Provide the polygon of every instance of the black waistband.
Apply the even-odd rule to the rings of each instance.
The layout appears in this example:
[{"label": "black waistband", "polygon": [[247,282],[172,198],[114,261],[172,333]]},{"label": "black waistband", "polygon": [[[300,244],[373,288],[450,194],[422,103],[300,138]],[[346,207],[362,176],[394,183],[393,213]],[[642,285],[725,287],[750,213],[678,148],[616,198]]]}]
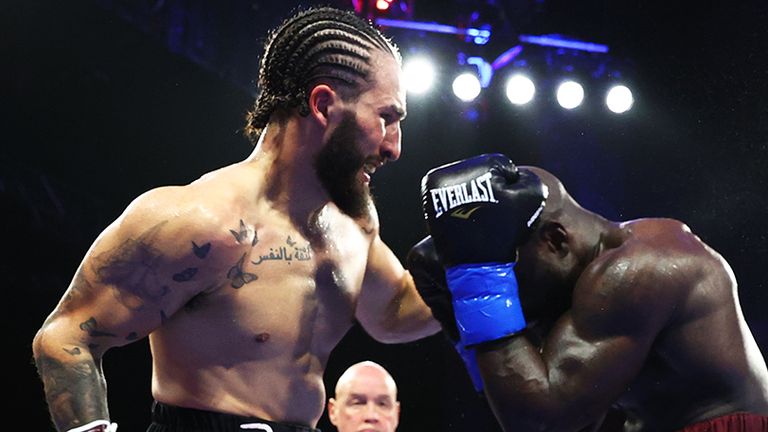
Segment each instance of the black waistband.
[{"label": "black waistband", "polygon": [[243,432],[247,431],[256,432],[322,432],[318,429],[306,426],[273,422],[255,417],[247,417],[235,415],[174,406],[154,401],[152,408],[152,420],[154,424],[163,425],[174,431],[196,432],[221,431]]}]

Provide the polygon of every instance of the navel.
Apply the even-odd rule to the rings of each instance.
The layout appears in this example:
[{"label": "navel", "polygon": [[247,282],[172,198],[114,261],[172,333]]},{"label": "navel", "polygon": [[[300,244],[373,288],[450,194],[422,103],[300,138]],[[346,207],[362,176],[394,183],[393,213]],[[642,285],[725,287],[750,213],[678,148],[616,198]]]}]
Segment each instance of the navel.
[{"label": "navel", "polygon": [[260,333],[255,336],[254,339],[257,343],[263,343],[267,342],[270,338],[270,334],[265,332],[264,333]]}]

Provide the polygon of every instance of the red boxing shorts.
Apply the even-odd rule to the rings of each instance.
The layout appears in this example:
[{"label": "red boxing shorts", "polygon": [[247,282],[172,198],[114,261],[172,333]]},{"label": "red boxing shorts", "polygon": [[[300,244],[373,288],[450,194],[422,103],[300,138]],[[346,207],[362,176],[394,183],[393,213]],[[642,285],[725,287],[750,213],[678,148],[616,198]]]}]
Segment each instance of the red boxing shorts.
[{"label": "red boxing shorts", "polygon": [[752,413],[738,412],[710,419],[692,424],[677,432],[764,432],[768,431],[768,416],[764,416]]}]

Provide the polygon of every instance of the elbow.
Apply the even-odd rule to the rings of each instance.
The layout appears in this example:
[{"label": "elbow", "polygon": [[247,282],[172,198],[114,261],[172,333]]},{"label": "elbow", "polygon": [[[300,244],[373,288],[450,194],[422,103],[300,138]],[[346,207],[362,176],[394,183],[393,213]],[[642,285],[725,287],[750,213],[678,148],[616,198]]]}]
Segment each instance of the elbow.
[{"label": "elbow", "polygon": [[[92,357],[96,355],[88,344],[88,341],[83,339],[82,335],[74,334],[67,330],[68,326],[66,320],[48,319],[37,332],[33,338],[32,343],[32,350],[33,358],[37,366],[48,359],[60,359],[72,357],[72,355],[87,354]],[[67,356],[63,355],[66,352],[71,353]]]},{"label": "elbow", "polygon": [[32,341],[32,349],[33,361],[39,374],[42,376],[47,368],[50,359],[54,358],[55,354],[51,346],[51,337],[49,329],[45,325],[37,331]]},{"label": "elbow", "polygon": [[378,342],[386,344],[396,344],[413,342],[433,335],[437,333],[441,330],[439,323],[431,318],[422,322],[405,324],[403,323],[365,323],[361,321],[363,327],[369,335]]},{"label": "elbow", "polygon": [[571,432],[579,431],[590,424],[590,420],[586,418],[588,410],[577,407],[573,404],[557,396],[555,392],[544,383],[538,380],[517,381],[513,383],[506,381],[504,376],[490,375],[486,372],[483,376],[485,387],[485,393],[494,414],[504,431]]},{"label": "elbow", "polygon": [[45,354],[46,350],[46,346],[45,342],[47,338],[47,328],[44,324],[44,326],[38,330],[33,338],[32,343],[32,349],[33,357],[36,364],[41,356]]},{"label": "elbow", "polygon": [[370,320],[358,319],[358,321],[367,334],[373,339],[380,343],[391,344],[399,343],[403,342],[403,333],[398,333],[396,329],[386,323],[374,322]]},{"label": "elbow", "polygon": [[514,409],[496,410],[496,416],[504,431],[515,432],[525,431],[548,432],[575,432],[580,431],[595,421],[586,421],[583,416],[575,415],[571,415],[561,411],[539,409],[537,412],[537,407],[532,407],[524,405],[520,405]]},{"label": "elbow", "polygon": [[375,340],[380,343],[385,344],[395,344],[409,342],[408,338],[403,338],[403,335],[399,335],[394,333],[386,332],[380,332],[370,333],[369,331],[369,335]]}]

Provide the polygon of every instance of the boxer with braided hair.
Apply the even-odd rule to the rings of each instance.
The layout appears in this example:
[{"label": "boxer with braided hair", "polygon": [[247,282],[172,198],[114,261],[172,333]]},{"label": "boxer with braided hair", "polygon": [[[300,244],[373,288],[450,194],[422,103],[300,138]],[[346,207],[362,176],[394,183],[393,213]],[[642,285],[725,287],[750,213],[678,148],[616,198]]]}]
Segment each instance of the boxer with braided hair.
[{"label": "boxer with braided hair", "polygon": [[33,350],[54,424],[61,431],[95,432],[114,429],[109,417],[101,358],[107,350],[149,336],[153,365],[152,394],[155,400],[149,432],[198,431],[311,431],[324,411],[324,369],[331,351],[357,320],[373,338],[386,343],[407,342],[437,333],[441,328],[416,290],[413,278],[379,236],[379,220],[368,189],[373,174],[387,162],[398,159],[401,149],[400,122],[406,113],[398,49],[366,21],[348,12],[325,7],[298,12],[269,35],[258,76],[260,91],[245,131],[257,142],[249,158],[207,174],[187,185],[155,188],[141,195],[98,237],[85,256],[68,289],[34,339]]},{"label": "boxer with braided hair", "polygon": [[281,119],[297,106],[299,114],[305,116],[309,114],[307,92],[313,84],[324,82],[337,86],[340,95],[348,100],[358,95],[367,85],[371,85],[372,57],[375,51],[389,55],[400,61],[398,49],[382,33],[352,13],[332,8],[319,8],[300,13],[286,20],[270,34],[261,59],[258,84],[261,90],[247,119],[246,134],[255,143],[274,113]]}]

